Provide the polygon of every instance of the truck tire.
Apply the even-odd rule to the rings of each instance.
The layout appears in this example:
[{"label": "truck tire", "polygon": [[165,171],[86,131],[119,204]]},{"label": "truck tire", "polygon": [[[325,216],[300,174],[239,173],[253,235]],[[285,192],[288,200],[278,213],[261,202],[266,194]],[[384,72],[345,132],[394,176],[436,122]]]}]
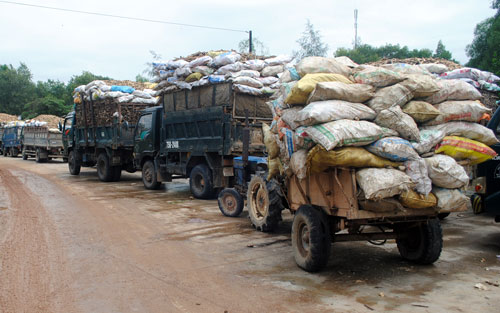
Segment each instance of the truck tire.
[{"label": "truck tire", "polygon": [[204,199],[209,199],[214,197],[214,190],[212,180],[212,176],[210,170],[207,165],[203,164],[197,164],[192,170],[190,174],[189,184],[191,192],[195,198]]},{"label": "truck tire", "polygon": [[438,260],[442,250],[443,241],[442,238],[442,229],[438,219],[432,219],[425,222],[419,223],[412,225],[405,225],[408,227],[399,227],[400,236],[396,239],[397,246],[401,256],[406,260],[420,264],[431,264]]},{"label": "truck tire", "polygon": [[110,165],[109,159],[106,153],[102,152],[103,153],[100,153],[97,159],[97,165],[96,163],[98,178],[103,182],[111,182],[113,179],[113,170],[111,166]]},{"label": "truck tire", "polygon": [[26,150],[27,149],[23,148],[22,153],[22,158],[23,160],[27,160],[28,159],[28,155],[26,154]]},{"label": "truck tire", "polygon": [[68,160],[68,165],[69,171],[71,175],[79,175],[81,168],[81,164],[79,159],[75,150],[71,150],[69,153]]},{"label": "truck tire", "polygon": [[244,201],[241,195],[233,188],[225,188],[219,193],[218,198],[218,204],[219,208],[223,215],[230,217],[238,217],[243,210],[244,205]]},{"label": "truck tire", "polygon": [[275,230],[282,218],[281,213],[284,207],[278,184],[276,180],[266,181],[260,176],[254,174],[248,186],[247,197],[247,207],[252,225],[259,231],[266,232],[271,232]]},{"label": "truck tire", "polygon": [[18,149],[16,148],[11,148],[11,157],[17,157],[19,153]]},{"label": "truck tire", "polygon": [[292,226],[292,246],[296,263],[299,267],[309,272],[316,272],[321,270],[327,265],[332,244],[331,239],[329,226],[326,214],[308,205],[304,205],[299,208],[295,215]]},{"label": "truck tire", "polygon": [[161,184],[162,183],[157,181],[157,175],[153,161],[149,160],[147,160],[142,167],[142,179],[144,187],[149,190],[155,190],[160,188]]},{"label": "truck tire", "polygon": [[42,159],[40,157],[40,149],[38,148],[37,147],[35,155],[35,159],[36,163],[42,163]]},{"label": "truck tire", "polygon": [[113,182],[117,182],[120,181],[121,177],[122,170],[121,166],[112,166],[112,180]]}]

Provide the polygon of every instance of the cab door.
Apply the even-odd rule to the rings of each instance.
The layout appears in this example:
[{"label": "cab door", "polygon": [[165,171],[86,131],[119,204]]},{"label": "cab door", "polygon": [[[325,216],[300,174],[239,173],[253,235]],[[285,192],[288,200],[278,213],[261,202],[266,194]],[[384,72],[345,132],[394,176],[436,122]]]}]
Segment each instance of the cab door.
[{"label": "cab door", "polygon": [[153,123],[153,112],[147,112],[142,115],[138,121],[135,129],[134,140],[134,159],[139,162],[145,155],[152,155],[154,152],[154,135],[152,131]]}]

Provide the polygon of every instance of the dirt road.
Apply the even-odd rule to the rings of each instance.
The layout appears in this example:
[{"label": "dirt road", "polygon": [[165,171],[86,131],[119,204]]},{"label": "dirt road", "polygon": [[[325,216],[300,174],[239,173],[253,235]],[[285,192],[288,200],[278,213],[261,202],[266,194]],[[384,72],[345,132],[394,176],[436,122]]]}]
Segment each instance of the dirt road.
[{"label": "dirt road", "polygon": [[[445,246],[440,260],[432,266],[416,266],[401,260],[393,241],[381,247],[360,243],[335,243],[327,270],[317,274],[309,274],[296,267],[292,256],[290,240],[291,216],[287,213],[277,233],[265,234],[253,231],[246,214],[239,218],[222,217],[215,201],[192,200],[185,180],[169,183],[160,191],[147,191],[143,189],[139,174],[124,174],[120,183],[100,183],[94,169],[83,169],[79,176],[69,176],[66,164],[55,162],[43,164],[0,156],[0,312],[370,312],[374,311],[415,312],[455,311],[460,312],[495,312],[500,300],[500,288],[486,283],[500,281],[500,225],[494,223],[492,219],[467,213],[451,216],[444,222]],[[475,288],[478,283],[484,285],[487,290]]]}]

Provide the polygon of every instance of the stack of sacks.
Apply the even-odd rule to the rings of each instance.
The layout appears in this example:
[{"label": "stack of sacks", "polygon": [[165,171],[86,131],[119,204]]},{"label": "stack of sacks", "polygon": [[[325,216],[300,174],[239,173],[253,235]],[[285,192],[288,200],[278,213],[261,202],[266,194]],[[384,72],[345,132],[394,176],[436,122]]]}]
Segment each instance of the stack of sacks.
[{"label": "stack of sacks", "polygon": [[257,59],[253,56],[249,55],[243,55],[233,51],[213,51],[206,53],[198,53],[188,57],[169,61],[164,63],[153,63],[155,76],[154,81],[158,84],[155,95],[159,95],[181,89],[191,89],[192,87],[201,86],[229,81],[233,82],[233,88],[238,92],[254,95],[271,95],[278,90],[280,77],[284,75],[283,79],[287,80],[291,80],[293,76],[288,69],[292,66],[293,57],[282,55],[275,57]]},{"label": "stack of sacks", "polygon": [[500,81],[500,77],[497,76],[490,72],[482,71],[478,69],[465,67],[467,68],[462,68],[451,71],[448,71],[440,74],[439,78],[444,79],[459,79],[464,81],[470,84],[479,89],[488,90],[486,91],[500,92],[500,87],[496,84]]},{"label": "stack of sacks", "polygon": [[151,88],[155,87],[155,84],[148,84],[126,81],[121,82],[119,81],[106,81],[96,80],[86,85],[82,85],[75,88],[73,96],[75,104],[79,104],[82,102],[82,98],[89,102],[91,98],[95,101],[110,99],[114,102],[121,103],[139,103],[153,105],[157,103],[158,99],[153,96],[154,92]]},{"label": "stack of sacks", "polygon": [[33,119],[29,120],[27,120],[24,125],[24,126],[29,127],[38,127],[47,126],[47,122],[40,121]]},{"label": "stack of sacks", "polygon": [[423,67],[391,64],[393,71],[387,67],[358,66],[353,69],[331,58],[309,57],[300,61],[295,67],[301,79],[282,83],[275,100],[269,103],[275,117],[269,130],[266,126],[267,150],[271,149],[269,178],[280,173],[304,179],[308,173],[320,172],[335,166],[358,168],[356,176],[362,195],[359,204],[382,200],[396,202],[411,208],[435,208],[439,212],[446,212],[463,206],[468,199],[459,191],[470,181],[467,173],[457,161],[477,164],[493,157],[497,154],[487,146],[498,142],[492,131],[477,123],[490,110],[477,101],[481,96],[475,88],[461,80],[439,80]]}]

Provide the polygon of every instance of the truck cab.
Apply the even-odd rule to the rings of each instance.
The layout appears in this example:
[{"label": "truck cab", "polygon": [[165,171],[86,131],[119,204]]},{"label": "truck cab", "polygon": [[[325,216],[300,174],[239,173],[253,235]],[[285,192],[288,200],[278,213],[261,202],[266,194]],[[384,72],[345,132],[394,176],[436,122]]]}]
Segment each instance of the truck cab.
[{"label": "truck cab", "polygon": [[160,105],[155,107],[146,108],[142,113],[137,123],[134,133],[134,150],[133,154],[134,158],[134,167],[138,170],[143,170],[143,183],[147,189],[157,189],[165,178],[159,173],[159,169],[156,158],[158,156],[160,149],[161,132],[163,109]]},{"label": "truck cab", "polygon": [[3,133],[2,140],[2,149],[4,156],[17,157],[21,151],[22,141],[22,126],[15,125],[17,126],[6,126]]},{"label": "truck cab", "polygon": [[68,158],[69,150],[73,147],[74,143],[73,138],[73,129],[72,125],[74,124],[75,112],[73,111],[69,113],[68,113],[65,118],[62,126],[60,130],[62,131],[63,153],[65,158]]},{"label": "truck cab", "polygon": [[[486,214],[495,216],[495,221],[500,223],[500,143],[490,146],[498,155],[492,159],[478,165],[476,171],[475,179],[473,180],[471,185],[474,189],[475,193],[471,198],[472,205],[474,213],[486,213]],[[486,126],[493,131],[498,139],[500,136],[500,111],[498,108],[492,118]]]}]

